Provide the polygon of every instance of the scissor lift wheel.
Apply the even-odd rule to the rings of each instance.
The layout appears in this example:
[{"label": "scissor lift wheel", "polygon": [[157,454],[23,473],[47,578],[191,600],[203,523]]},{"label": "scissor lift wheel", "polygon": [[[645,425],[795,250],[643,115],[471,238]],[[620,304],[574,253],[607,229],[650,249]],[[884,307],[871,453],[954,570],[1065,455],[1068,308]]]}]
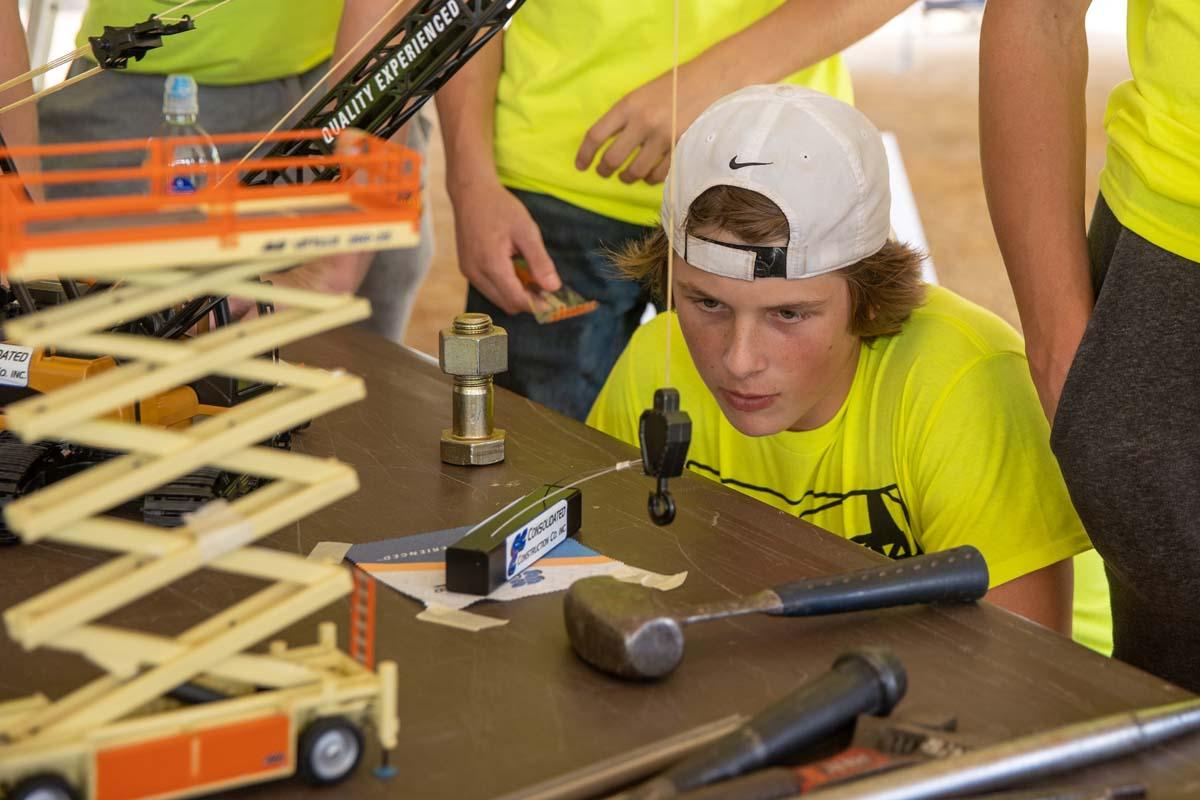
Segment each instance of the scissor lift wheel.
[{"label": "scissor lift wheel", "polygon": [[363,738],[360,728],[343,717],[327,717],[316,720],[306,727],[299,740],[297,756],[298,775],[306,782],[313,785],[330,785],[342,781],[354,771],[362,757],[363,749]]},{"label": "scissor lift wheel", "polygon": [[8,793],[5,800],[78,800],[79,796],[64,778],[51,772],[31,776],[21,781]]}]

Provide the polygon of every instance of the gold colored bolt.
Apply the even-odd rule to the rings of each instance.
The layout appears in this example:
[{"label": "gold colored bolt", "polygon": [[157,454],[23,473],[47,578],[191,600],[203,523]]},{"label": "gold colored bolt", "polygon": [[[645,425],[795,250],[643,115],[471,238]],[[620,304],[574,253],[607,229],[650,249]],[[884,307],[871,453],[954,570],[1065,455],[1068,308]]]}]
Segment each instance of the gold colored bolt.
[{"label": "gold colored bolt", "polygon": [[454,377],[452,400],[452,428],[441,431],[441,458],[443,462],[463,466],[492,464],[504,460],[505,431],[493,428],[493,374],[507,370],[507,332],[502,328],[494,325],[488,315],[479,313],[465,313],[457,316],[451,328],[442,330],[439,335],[439,361],[442,371]]}]

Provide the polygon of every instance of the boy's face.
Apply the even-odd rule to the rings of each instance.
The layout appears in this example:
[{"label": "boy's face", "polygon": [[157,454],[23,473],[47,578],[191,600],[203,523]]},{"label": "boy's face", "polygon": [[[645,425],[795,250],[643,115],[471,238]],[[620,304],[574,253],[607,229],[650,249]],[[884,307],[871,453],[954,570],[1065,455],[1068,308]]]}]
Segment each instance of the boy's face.
[{"label": "boy's face", "polygon": [[[677,254],[674,261],[673,294],[681,329],[699,373],[733,427],[749,436],[766,436],[785,430],[812,430],[834,418],[851,388],[857,364],[860,338],[850,333],[850,295],[845,279],[836,274],[796,280],[769,278],[744,281],[712,274],[685,263]],[[720,241],[743,243],[738,238],[719,230],[697,232],[703,236]]]}]

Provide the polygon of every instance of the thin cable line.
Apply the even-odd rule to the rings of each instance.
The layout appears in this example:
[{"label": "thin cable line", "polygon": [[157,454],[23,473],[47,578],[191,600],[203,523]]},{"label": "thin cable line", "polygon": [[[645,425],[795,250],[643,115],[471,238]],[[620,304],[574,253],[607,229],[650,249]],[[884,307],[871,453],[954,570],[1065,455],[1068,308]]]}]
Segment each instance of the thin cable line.
[{"label": "thin cable line", "polygon": [[[0,109],[0,115],[43,98],[94,76],[104,70],[99,65],[80,74],[39,92],[31,94]],[[51,61],[44,65],[0,84],[0,93],[6,90],[65,64],[90,51],[91,47],[80,47]],[[162,20],[170,19],[168,15],[187,7],[200,0],[187,0],[157,16]],[[193,18],[197,19],[226,4],[232,0],[221,0],[217,4],[196,14]]]},{"label": "thin cable line", "polygon": [[199,1],[200,0],[184,0],[184,1],[158,15],[157,15],[160,19],[168,16]]},{"label": "thin cable line", "polygon": [[670,386],[670,377],[672,322],[670,316],[672,305],[673,271],[673,262],[675,255],[675,213],[677,206],[678,165],[675,161],[675,147],[678,129],[678,74],[680,59],[680,0],[674,0],[672,86],[671,132],[669,151],[670,167],[670,181],[667,188],[668,224],[668,240],[666,302],[665,313],[667,317],[666,327],[664,385]]},{"label": "thin cable line", "polygon": [[498,525],[493,533],[492,538],[506,529],[509,524],[537,504],[547,502],[551,497],[555,497],[583,483],[611,473],[630,469],[641,464],[641,459],[618,462],[614,465],[587,472],[583,476],[564,486],[557,486],[557,482],[548,486],[548,490],[539,496],[532,497],[525,495],[516,499],[474,526],[471,530],[475,530],[494,519],[506,510],[524,501],[530,501],[507,518],[502,524]]},{"label": "thin cable line", "polygon": [[[198,19],[232,1],[233,0],[221,0],[216,4],[193,15],[191,19]],[[178,18],[168,17],[165,15],[159,15],[159,19],[177,22],[182,20],[182,16]],[[173,9],[165,13],[171,13],[176,9]],[[189,0],[189,2],[195,2],[198,0]],[[182,5],[188,5],[186,3]]]},{"label": "thin cable line", "polygon": [[242,166],[259,150],[269,137],[278,131],[292,115],[320,89],[329,77],[333,74],[353,55],[359,50],[362,46],[393,13],[409,0],[398,0],[395,4],[377,20],[375,24],[335,63],[329,69],[299,101],[278,120],[275,124],[250,150],[231,171],[227,172],[217,184],[219,186]]},{"label": "thin cable line", "polygon": [[37,93],[31,94],[20,100],[0,108],[0,115],[15,109],[34,102],[44,97],[62,90],[93,76],[104,70],[98,66]]},{"label": "thin cable line", "polygon": [[75,58],[86,53],[91,48],[87,47],[80,47],[75,50],[58,57],[43,65],[0,84],[0,93],[70,62]]}]

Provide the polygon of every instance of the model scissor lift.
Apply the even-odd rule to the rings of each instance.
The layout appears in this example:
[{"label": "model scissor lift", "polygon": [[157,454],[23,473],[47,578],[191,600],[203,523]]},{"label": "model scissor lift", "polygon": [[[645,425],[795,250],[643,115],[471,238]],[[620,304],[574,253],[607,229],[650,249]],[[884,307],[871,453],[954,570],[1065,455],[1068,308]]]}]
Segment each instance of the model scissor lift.
[{"label": "model scissor lift", "polygon": [[[5,612],[9,634],[26,649],[45,647],[78,653],[106,674],[53,702],[41,696],[0,704],[0,796],[13,800],[168,798],[207,792],[299,772],[314,783],[336,782],[353,770],[363,749],[361,728],[371,726],[385,752],[396,745],[396,665],[385,661],[374,671],[338,650],[333,624],[322,624],[316,645],[295,648],[273,641],[265,653],[249,649],[352,590],[350,573],[337,563],[254,546],[254,542],[355,491],[357,476],[348,465],[259,444],[364,396],[363,383],[354,376],[259,357],[284,345],[367,317],[365,300],[273,286],[257,278],[319,255],[416,244],[419,164],[408,150],[372,137],[344,136],[348,147],[321,159],[341,177],[304,186],[244,185],[238,173],[287,168],[288,157],[249,161],[236,168],[205,167],[206,188],[192,195],[164,194],[175,168],[164,165],[165,151],[150,153],[143,168],[26,175],[24,183],[134,181],[149,193],[92,200],[29,202],[17,177],[0,178],[0,263],[11,280],[72,279],[109,287],[5,324],[6,339],[30,347],[115,356],[120,366],[89,379],[7,407],[7,427],[25,441],[58,440],[125,453],[7,505],[8,524],[27,542],[50,540],[113,552],[114,558]],[[176,637],[154,635],[105,625],[105,616],[203,567],[260,579],[268,586]],[[203,467],[243,471],[269,480],[235,502],[214,501],[172,531],[105,514],[131,498]],[[116,410],[212,373],[276,388],[182,429],[154,428],[119,419]],[[114,331],[121,323],[211,295],[239,297],[280,307],[274,312],[170,341]],[[84,146],[146,148],[145,141]]]}]

